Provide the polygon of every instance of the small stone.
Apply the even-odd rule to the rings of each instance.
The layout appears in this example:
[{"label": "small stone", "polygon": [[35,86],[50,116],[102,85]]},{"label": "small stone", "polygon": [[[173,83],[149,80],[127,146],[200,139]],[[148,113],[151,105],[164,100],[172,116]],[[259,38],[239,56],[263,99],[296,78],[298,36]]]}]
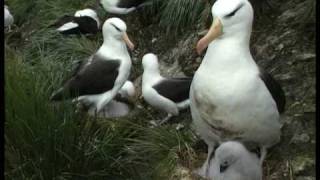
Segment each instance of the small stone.
[{"label": "small stone", "polygon": [[151,42],[154,43],[157,41],[157,38],[153,38]]},{"label": "small stone", "polygon": [[276,49],[280,51],[284,48],[284,44],[281,43],[281,45],[280,43]]},{"label": "small stone", "polygon": [[185,126],[184,125],[179,123],[176,127],[177,132],[178,131],[184,128]]}]

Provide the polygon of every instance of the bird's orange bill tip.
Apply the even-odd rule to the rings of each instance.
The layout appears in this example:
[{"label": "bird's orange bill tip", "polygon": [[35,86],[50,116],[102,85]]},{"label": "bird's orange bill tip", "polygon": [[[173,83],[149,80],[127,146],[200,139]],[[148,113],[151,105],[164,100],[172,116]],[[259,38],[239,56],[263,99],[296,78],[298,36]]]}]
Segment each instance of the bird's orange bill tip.
[{"label": "bird's orange bill tip", "polygon": [[222,34],[222,25],[220,19],[217,17],[215,17],[213,22],[207,34],[202,38],[198,41],[196,49],[197,49],[197,53],[200,55],[202,52],[211,42]]},{"label": "bird's orange bill tip", "polygon": [[130,50],[134,50],[134,46],[135,47],[131,40],[129,38],[126,32],[125,34],[124,32],[123,39],[129,48]]}]

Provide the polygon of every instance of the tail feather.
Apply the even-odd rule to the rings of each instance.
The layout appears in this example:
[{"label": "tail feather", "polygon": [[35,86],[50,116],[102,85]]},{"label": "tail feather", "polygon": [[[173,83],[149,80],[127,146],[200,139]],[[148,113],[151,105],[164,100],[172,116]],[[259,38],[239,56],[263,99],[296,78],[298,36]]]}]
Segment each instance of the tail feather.
[{"label": "tail feather", "polygon": [[143,3],[136,7],[136,10],[142,9],[143,7],[152,5],[154,3],[152,1],[148,1],[148,2]]}]

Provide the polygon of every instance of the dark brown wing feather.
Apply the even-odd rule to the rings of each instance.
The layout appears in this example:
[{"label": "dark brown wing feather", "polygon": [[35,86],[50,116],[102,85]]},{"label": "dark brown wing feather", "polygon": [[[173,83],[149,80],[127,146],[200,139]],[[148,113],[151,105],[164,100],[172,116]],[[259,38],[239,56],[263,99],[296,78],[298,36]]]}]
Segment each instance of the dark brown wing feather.
[{"label": "dark brown wing feather", "polygon": [[51,100],[59,100],[73,98],[83,95],[99,94],[107,91],[112,89],[114,85],[116,79],[119,73],[120,61],[116,60],[101,60],[98,56],[94,56],[90,64],[84,66],[67,81],[60,90],[52,95]]},{"label": "dark brown wing feather", "polygon": [[190,87],[192,80],[192,78],[187,77],[185,78],[175,78],[165,79],[161,81],[157,84],[152,87],[161,95],[171,100],[176,103],[182,102],[183,101],[189,99],[189,95]]},{"label": "dark brown wing feather", "polygon": [[264,82],[266,86],[271,94],[277,105],[278,110],[280,114],[284,112],[285,108],[286,101],[285,94],[279,83],[268,73],[262,70],[260,70],[260,77]]}]

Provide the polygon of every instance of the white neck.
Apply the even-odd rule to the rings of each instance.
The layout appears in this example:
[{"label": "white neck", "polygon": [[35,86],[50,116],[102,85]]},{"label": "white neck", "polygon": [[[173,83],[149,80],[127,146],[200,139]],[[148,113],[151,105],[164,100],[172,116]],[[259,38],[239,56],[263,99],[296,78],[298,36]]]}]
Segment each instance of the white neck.
[{"label": "white neck", "polygon": [[104,39],[104,41],[102,45],[97,52],[105,57],[112,59],[121,59],[119,60],[125,59],[129,59],[130,61],[130,56],[127,49],[126,45],[123,40],[117,39],[111,36],[105,36]]},{"label": "white neck", "polygon": [[250,32],[243,33],[239,32],[230,36],[225,36],[228,34],[225,34],[211,42],[208,47],[206,54],[201,65],[205,69],[209,68],[211,72],[216,73],[230,73],[242,68],[251,68],[256,65],[251,55],[249,46],[250,38]]},{"label": "white neck", "polygon": [[142,86],[148,86],[148,85],[152,86],[163,78],[160,74],[160,72],[158,68],[152,67],[148,67],[150,68],[145,68],[143,74],[142,80],[143,82]]}]

